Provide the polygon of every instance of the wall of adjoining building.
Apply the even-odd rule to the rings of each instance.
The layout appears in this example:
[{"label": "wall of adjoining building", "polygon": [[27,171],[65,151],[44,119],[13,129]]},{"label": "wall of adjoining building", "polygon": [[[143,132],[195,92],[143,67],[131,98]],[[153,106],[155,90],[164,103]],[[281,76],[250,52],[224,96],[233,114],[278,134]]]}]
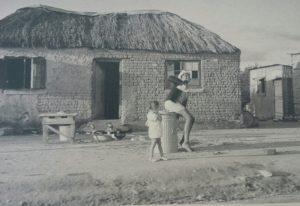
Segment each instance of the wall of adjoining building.
[{"label": "wall of adjoining building", "polygon": [[293,89],[294,107],[295,113],[299,118],[300,116],[300,54],[295,54],[293,55],[292,56],[293,77]]},{"label": "wall of adjoining building", "polygon": [[[289,113],[293,111],[293,101],[291,95],[292,90],[292,86],[287,82],[291,82],[292,76],[292,70],[290,66],[282,65],[275,65],[277,66],[258,68],[250,70],[250,96],[252,109],[254,110],[255,116],[259,119],[263,120],[267,119],[271,119],[275,117],[275,95],[274,80],[278,79],[282,79],[282,87],[283,95],[282,100],[284,104],[284,115],[288,115]],[[266,92],[262,94],[258,92],[259,82],[261,78],[265,78],[266,86]]]}]

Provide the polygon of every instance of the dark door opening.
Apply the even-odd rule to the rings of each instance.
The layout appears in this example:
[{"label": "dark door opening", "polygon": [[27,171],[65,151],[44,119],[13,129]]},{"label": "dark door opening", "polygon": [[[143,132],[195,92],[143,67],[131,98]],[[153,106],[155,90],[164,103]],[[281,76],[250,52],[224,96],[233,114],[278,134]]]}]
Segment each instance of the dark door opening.
[{"label": "dark door opening", "polygon": [[93,113],[94,119],[119,119],[120,91],[119,93],[120,88],[119,81],[120,81],[119,62],[95,61],[94,75],[94,111]]}]

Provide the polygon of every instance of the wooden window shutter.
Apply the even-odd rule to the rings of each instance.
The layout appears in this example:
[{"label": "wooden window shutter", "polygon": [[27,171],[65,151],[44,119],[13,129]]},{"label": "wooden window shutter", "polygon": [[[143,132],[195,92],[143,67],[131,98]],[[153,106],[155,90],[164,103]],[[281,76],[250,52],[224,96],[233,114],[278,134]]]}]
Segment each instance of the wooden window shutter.
[{"label": "wooden window shutter", "polygon": [[4,59],[0,59],[0,87],[1,89],[5,88],[6,82],[6,70],[5,61]]},{"label": "wooden window shutter", "polygon": [[33,58],[32,65],[32,82],[31,88],[34,89],[44,89],[46,86],[46,61],[45,59],[41,57],[36,57],[38,58]]},{"label": "wooden window shutter", "polygon": [[202,83],[202,79],[203,77],[202,73],[201,62],[198,62],[198,82],[201,87],[203,86]]},{"label": "wooden window shutter", "polygon": [[170,76],[174,76],[176,71],[175,70],[175,62],[173,61],[165,61],[165,89],[169,89],[171,88],[171,84],[169,83],[168,78]]}]

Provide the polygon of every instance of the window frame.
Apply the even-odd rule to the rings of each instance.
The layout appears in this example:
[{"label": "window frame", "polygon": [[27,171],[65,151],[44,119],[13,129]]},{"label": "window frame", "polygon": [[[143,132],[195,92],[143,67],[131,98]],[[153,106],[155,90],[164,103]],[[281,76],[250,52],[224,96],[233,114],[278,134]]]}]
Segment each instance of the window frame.
[{"label": "window frame", "polygon": [[[179,75],[175,72],[176,70],[174,66],[174,70],[173,74],[170,74],[170,71],[168,71],[168,63],[173,61],[175,66],[175,63],[179,63],[179,68],[180,68],[179,72],[183,70],[184,70],[183,65],[185,63],[198,63],[198,68],[197,73],[198,77],[197,80],[195,78],[195,81],[198,81],[198,83],[196,84],[189,84],[190,91],[196,91],[194,92],[202,91],[204,90],[203,86],[204,84],[203,73],[202,64],[201,60],[195,59],[197,60],[192,60],[170,59],[166,59],[164,65],[165,65],[164,69],[165,67],[165,80],[164,89],[169,91],[170,87],[167,80],[168,76],[173,75],[177,77]],[[191,79],[193,82],[192,75],[193,70],[186,70],[190,73]]]},{"label": "window frame", "polygon": [[258,78],[257,85],[257,94],[263,96],[267,95],[266,94],[266,78],[264,77],[259,79]]},{"label": "window frame", "polygon": [[[46,59],[43,57],[36,57],[16,56],[6,56],[0,59],[1,64],[0,67],[0,72],[4,72],[1,74],[2,78],[0,84],[0,90],[24,91],[38,90],[42,90],[46,89],[47,75],[47,68]],[[12,69],[18,72],[19,76],[19,81],[22,80],[22,86],[18,85],[13,85],[8,84],[10,79],[13,83],[13,78],[14,72],[12,71],[8,72],[10,67],[14,64],[18,65],[18,61],[23,61],[23,68],[19,67]],[[34,63],[38,60],[43,63]],[[35,76],[37,72],[40,76]],[[24,71],[18,71],[20,69]],[[18,77],[16,77],[15,82]],[[17,60],[14,62],[12,61]],[[35,68],[40,67],[37,69]],[[34,86],[37,85],[39,86]]]}]

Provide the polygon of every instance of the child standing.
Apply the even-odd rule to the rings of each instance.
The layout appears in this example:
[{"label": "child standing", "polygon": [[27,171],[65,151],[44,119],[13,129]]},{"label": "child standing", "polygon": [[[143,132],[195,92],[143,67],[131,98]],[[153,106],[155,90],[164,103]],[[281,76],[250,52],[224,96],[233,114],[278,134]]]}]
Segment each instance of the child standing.
[{"label": "child standing", "polygon": [[[146,126],[148,126],[149,129],[148,130],[149,137],[151,140],[150,152],[150,156],[149,160],[154,162],[160,160],[166,160],[168,159],[164,157],[162,148],[161,143],[161,135],[162,131],[161,124],[161,118],[159,114],[158,115],[159,103],[156,101],[152,101],[150,104],[150,106],[149,111],[147,115],[147,119]],[[160,155],[160,159],[157,159],[159,160],[153,158],[154,149],[157,144],[159,151]]]}]

